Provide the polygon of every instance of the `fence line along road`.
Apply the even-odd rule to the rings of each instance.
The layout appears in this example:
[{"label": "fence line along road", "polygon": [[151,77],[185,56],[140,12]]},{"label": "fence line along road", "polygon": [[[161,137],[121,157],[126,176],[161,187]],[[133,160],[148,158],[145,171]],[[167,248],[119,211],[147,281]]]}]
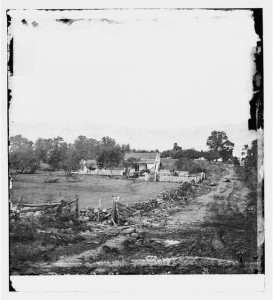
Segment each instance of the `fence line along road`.
[{"label": "fence line along road", "polygon": [[198,174],[192,175],[182,175],[176,176],[169,174],[160,173],[159,176],[159,181],[162,182],[172,182],[177,183],[190,182],[194,181],[194,183],[197,183],[205,179],[206,177],[205,173],[203,172]]}]

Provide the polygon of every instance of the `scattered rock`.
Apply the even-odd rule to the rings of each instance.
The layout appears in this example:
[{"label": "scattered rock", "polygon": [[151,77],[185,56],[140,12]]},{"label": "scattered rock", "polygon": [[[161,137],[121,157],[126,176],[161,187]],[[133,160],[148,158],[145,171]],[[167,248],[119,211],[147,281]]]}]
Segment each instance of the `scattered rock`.
[{"label": "scattered rock", "polygon": [[160,228],[161,227],[159,223],[152,223],[151,226],[153,228]]},{"label": "scattered rock", "polygon": [[143,225],[144,227],[148,227],[152,225],[151,224],[149,221],[143,221]]},{"label": "scattered rock", "polygon": [[32,217],[33,217],[35,213],[33,212],[29,212],[25,214],[27,215],[25,216]]},{"label": "scattered rock", "polygon": [[50,233],[58,234],[59,230],[55,228],[51,228],[50,231]]},{"label": "scattered rock", "polygon": [[165,240],[164,243],[168,246],[175,245],[181,243],[179,241],[171,240]]},{"label": "scattered rock", "polygon": [[131,237],[136,238],[139,236],[137,233],[133,233],[132,232]]},{"label": "scattered rock", "polygon": [[230,179],[226,179],[226,178],[221,182],[231,182]]},{"label": "scattered rock", "polygon": [[119,251],[122,249],[122,245],[120,241],[121,240],[110,240],[106,241],[104,245],[103,244],[102,249],[107,250],[112,250],[110,251],[114,250]]},{"label": "scattered rock", "polygon": [[42,215],[42,212],[40,211],[38,211],[34,213],[34,217],[38,217]]},{"label": "scattered rock", "polygon": [[136,229],[132,227],[130,228],[129,228],[122,230],[122,233],[125,234],[131,234],[135,232],[136,230]]},{"label": "scattered rock", "polygon": [[158,259],[157,256],[153,256],[149,255],[148,256],[147,255],[145,259],[148,260],[157,260]]},{"label": "scattered rock", "polygon": [[143,222],[139,219],[133,218],[129,217],[131,218],[127,218],[127,221],[131,224],[139,225],[143,225]]},{"label": "scattered rock", "polygon": [[212,241],[212,246],[214,250],[221,250],[225,247],[224,246],[222,243],[219,239],[214,238]]},{"label": "scattered rock", "polygon": [[73,234],[75,232],[71,229],[73,228],[68,228],[67,230],[66,228],[64,232],[69,234]]}]

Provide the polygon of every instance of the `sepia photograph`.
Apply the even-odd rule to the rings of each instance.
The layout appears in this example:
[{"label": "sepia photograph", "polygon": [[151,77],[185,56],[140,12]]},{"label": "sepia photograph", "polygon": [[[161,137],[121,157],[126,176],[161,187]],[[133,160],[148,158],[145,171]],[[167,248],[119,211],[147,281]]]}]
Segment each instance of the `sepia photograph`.
[{"label": "sepia photograph", "polygon": [[39,275],[62,277],[66,275],[103,275],[110,278],[116,275],[202,275],[265,275],[264,186],[264,75],[263,8],[127,8],[99,9],[10,9],[6,11],[7,33],[7,54],[8,198],[9,208],[9,277],[34,278]]}]

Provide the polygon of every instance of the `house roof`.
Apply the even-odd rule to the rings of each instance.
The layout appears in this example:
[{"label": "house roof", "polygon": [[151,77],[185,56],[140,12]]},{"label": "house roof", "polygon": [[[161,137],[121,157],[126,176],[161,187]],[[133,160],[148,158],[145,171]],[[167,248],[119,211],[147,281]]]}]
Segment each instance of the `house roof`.
[{"label": "house roof", "polygon": [[96,160],[86,160],[85,163],[87,165],[91,165],[92,164],[96,165]]},{"label": "house roof", "polygon": [[130,158],[134,158],[139,159],[139,163],[154,163],[156,159],[157,155],[159,155],[159,153],[143,153],[134,152],[130,153],[125,153],[124,160],[126,160]]}]

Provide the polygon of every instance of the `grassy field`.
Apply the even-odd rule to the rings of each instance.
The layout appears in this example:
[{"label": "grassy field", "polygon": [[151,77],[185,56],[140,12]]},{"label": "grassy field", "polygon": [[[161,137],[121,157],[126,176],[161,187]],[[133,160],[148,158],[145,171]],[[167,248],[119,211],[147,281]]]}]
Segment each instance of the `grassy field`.
[{"label": "grassy field", "polygon": [[[36,174],[13,174],[13,187],[10,192],[10,197],[13,203],[17,203],[22,195],[24,196],[23,202],[29,203],[50,202],[58,201],[60,193],[66,199],[73,199],[75,195],[79,195],[80,203],[80,207],[85,208],[98,206],[98,199],[101,198],[102,208],[107,208],[112,206],[112,196],[116,195],[120,196],[120,201],[124,203],[138,202],[146,200],[157,196],[162,190],[171,188],[180,184],[164,182],[142,182],[135,180],[130,180],[119,178],[108,179],[104,176],[86,175],[78,175],[79,180],[75,181],[71,180],[67,182],[63,172],[56,172],[49,176],[47,172],[40,172]],[[44,183],[45,180],[51,178],[60,178],[59,183]]]}]

